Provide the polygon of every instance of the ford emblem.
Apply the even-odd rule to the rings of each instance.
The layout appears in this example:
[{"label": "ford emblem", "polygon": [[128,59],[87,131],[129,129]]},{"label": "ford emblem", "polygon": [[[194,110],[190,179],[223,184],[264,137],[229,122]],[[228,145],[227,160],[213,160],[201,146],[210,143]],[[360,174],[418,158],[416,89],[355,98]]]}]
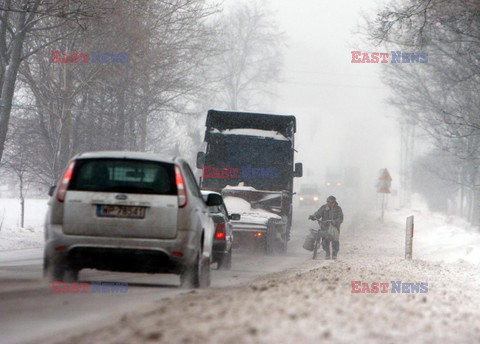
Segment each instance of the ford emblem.
[{"label": "ford emblem", "polygon": [[118,200],[125,200],[129,197],[127,195],[123,194],[119,194],[114,197]]}]

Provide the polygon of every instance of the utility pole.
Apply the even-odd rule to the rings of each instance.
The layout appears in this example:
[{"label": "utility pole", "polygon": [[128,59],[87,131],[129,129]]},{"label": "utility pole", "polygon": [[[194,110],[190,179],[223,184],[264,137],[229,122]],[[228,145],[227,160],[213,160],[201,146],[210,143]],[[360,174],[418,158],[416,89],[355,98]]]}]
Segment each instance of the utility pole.
[{"label": "utility pole", "polygon": [[402,119],[400,123],[401,127],[401,150],[400,183],[400,202],[402,207],[409,207],[411,202],[411,198],[413,175],[413,165],[415,142],[415,126],[410,120]]}]

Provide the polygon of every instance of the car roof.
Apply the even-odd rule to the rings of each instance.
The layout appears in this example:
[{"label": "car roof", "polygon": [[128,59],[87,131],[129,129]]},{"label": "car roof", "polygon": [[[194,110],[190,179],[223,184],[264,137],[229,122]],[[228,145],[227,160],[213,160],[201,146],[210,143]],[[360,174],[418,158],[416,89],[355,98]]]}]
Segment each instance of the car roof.
[{"label": "car roof", "polygon": [[106,158],[129,159],[147,160],[163,162],[172,163],[179,161],[183,161],[183,159],[176,157],[169,157],[154,153],[139,152],[125,151],[98,151],[96,152],[89,152],[81,153],[75,156],[74,159],[85,159]]}]

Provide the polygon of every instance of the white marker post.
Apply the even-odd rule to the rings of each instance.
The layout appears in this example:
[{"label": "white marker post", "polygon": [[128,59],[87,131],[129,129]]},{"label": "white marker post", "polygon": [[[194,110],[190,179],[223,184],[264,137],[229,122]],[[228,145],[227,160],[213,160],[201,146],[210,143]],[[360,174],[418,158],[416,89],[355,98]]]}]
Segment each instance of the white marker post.
[{"label": "white marker post", "polygon": [[405,259],[411,260],[412,258],[413,245],[414,225],[414,216],[411,216],[407,218],[406,223],[406,231],[405,252]]}]

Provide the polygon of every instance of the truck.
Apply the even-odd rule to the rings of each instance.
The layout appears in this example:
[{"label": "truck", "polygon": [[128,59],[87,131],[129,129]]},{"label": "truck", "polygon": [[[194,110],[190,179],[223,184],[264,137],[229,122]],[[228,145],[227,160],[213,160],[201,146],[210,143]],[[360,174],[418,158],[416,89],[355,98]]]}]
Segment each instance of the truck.
[{"label": "truck", "polygon": [[326,169],[324,187],[322,191],[326,196],[333,195],[342,201],[349,200],[358,195],[360,191],[360,168],[357,166],[337,166],[339,167],[328,166]]},{"label": "truck", "polygon": [[292,224],[292,202],[294,177],[301,177],[303,168],[302,163],[294,163],[294,136],[296,132],[296,118],[291,115],[284,115],[231,111],[208,110],[205,135],[202,151],[197,153],[197,168],[201,169],[200,188],[222,193],[229,212],[241,213],[241,220],[233,222],[234,242],[244,244],[250,240],[261,243],[267,254],[286,250]]}]

